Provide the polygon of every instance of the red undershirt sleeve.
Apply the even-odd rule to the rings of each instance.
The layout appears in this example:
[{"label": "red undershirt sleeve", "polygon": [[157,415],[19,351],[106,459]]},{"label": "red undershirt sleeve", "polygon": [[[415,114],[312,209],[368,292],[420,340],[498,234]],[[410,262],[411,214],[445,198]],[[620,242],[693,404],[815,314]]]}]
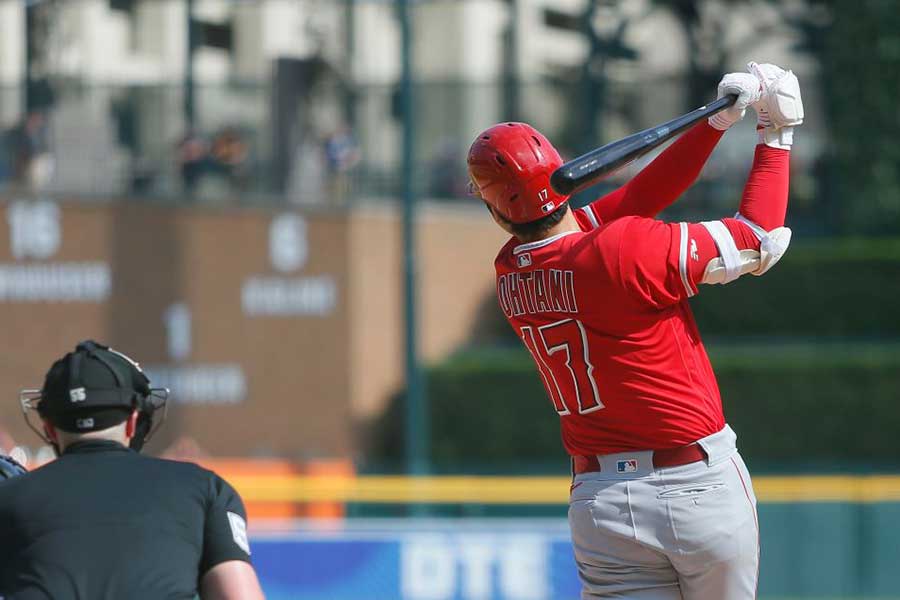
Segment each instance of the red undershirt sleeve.
[{"label": "red undershirt sleeve", "polygon": [[745,186],[739,210],[739,214],[768,231],[784,225],[788,200],[790,165],[790,151],[758,144],[755,151],[754,161]]},{"label": "red undershirt sleeve", "polygon": [[704,121],[686,132],[626,184],[589,205],[601,224],[628,215],[653,217],[670,205],[694,183],[724,132],[717,130]]}]

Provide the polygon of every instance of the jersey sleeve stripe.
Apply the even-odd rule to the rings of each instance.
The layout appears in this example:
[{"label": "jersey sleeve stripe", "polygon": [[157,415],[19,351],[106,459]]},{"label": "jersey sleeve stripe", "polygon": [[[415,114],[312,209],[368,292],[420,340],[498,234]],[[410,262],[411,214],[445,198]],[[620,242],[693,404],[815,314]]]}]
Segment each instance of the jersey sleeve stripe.
[{"label": "jersey sleeve stripe", "polygon": [[693,297],[695,293],[689,282],[687,262],[688,246],[688,224],[684,222],[680,222],[679,266],[680,276],[686,292],[687,297]]},{"label": "jersey sleeve stripe", "polygon": [[582,208],[582,210],[591,222],[593,228],[595,229],[599,227],[599,222],[591,206],[592,205],[587,205]]}]

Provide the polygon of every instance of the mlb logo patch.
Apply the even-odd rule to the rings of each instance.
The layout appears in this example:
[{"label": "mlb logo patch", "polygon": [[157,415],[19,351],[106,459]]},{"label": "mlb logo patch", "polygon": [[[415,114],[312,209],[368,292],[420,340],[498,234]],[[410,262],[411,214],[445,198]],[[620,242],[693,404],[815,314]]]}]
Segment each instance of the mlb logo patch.
[{"label": "mlb logo patch", "polygon": [[628,459],[624,460],[617,461],[617,473],[632,473],[637,471],[638,467],[638,461],[635,459]]},{"label": "mlb logo patch", "polygon": [[76,420],[76,429],[82,430],[89,429],[93,427],[95,422],[93,418],[81,418]]},{"label": "mlb logo patch", "polygon": [[233,538],[236,545],[249,555],[251,554],[247,531],[247,525],[245,520],[242,516],[227,510],[227,515]]},{"label": "mlb logo patch", "polygon": [[529,253],[524,253],[517,256],[517,264],[519,268],[523,268],[528,267],[532,265],[532,259]]}]

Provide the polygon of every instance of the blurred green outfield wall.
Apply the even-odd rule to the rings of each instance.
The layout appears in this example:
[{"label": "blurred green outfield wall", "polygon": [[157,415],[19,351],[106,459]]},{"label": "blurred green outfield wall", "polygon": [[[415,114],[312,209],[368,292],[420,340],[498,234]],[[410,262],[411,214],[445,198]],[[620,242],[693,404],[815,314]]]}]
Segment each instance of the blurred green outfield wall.
[{"label": "blurred green outfield wall", "polygon": [[847,503],[817,503],[785,504],[760,504],[761,555],[760,598],[900,598],[900,503],[851,504]]}]

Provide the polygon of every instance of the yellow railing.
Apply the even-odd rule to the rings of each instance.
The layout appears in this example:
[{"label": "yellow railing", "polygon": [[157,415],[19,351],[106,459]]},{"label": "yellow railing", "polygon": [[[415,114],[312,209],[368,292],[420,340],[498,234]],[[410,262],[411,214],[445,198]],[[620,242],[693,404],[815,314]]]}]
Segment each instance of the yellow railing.
[{"label": "yellow railing", "polygon": [[[569,479],[564,477],[432,476],[428,477],[370,476],[249,475],[245,473],[228,478],[248,502],[294,502],[298,503],[333,502],[347,502],[393,504],[419,503],[474,504],[520,504],[541,505],[564,504],[568,501]],[[900,476],[759,476],[752,479],[759,502],[777,503],[798,502],[844,502],[855,503],[900,502]]]}]

